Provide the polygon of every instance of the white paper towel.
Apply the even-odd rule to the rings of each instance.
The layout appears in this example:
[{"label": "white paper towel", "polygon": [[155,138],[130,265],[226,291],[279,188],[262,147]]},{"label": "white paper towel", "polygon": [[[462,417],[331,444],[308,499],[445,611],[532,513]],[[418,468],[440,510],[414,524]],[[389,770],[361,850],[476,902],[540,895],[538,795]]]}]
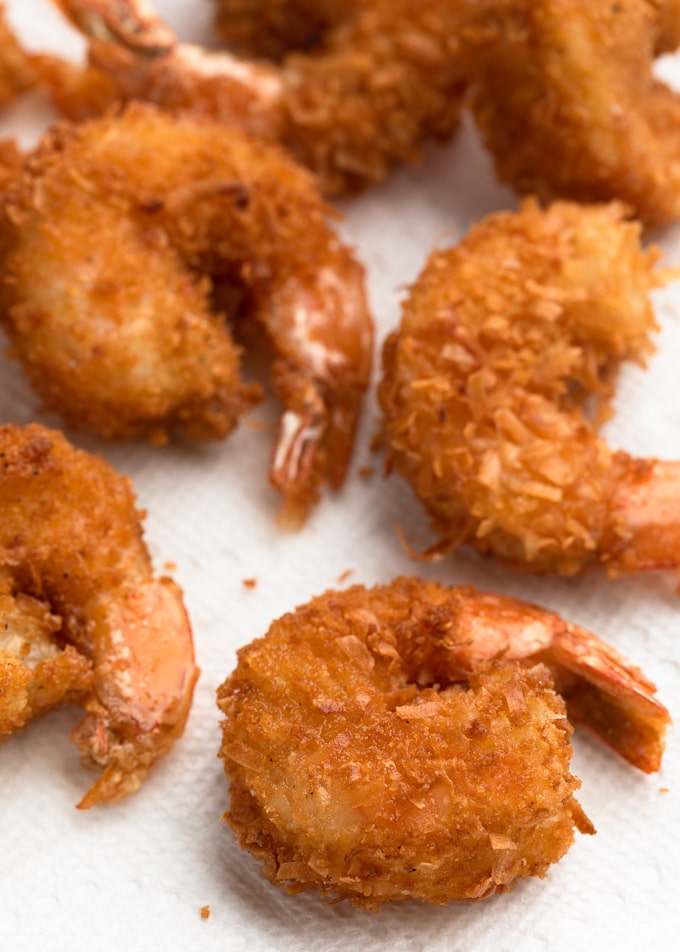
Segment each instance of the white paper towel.
[{"label": "white paper towel", "polygon": [[[313,892],[293,898],[264,880],[254,859],[239,850],[229,829],[218,819],[228,803],[227,784],[216,756],[220,741],[214,690],[232,669],[238,647],[265,632],[273,618],[332,586],[386,581],[401,573],[415,573],[450,583],[466,582],[537,601],[598,632],[644,668],[677,718],[680,692],[680,603],[671,578],[655,573],[610,583],[598,573],[570,581],[520,575],[466,551],[437,566],[414,564],[404,555],[394,531],[398,521],[415,544],[429,541],[425,518],[410,491],[395,479],[385,481],[370,447],[378,413],[369,400],[346,490],[321,504],[302,533],[286,535],[274,526],[278,500],[266,479],[271,434],[244,424],[227,443],[154,449],[145,445],[106,443],[80,433],[68,433],[77,444],[100,453],[133,478],[140,502],[149,511],[145,531],[158,570],[173,562],[193,623],[201,676],[185,736],[152,773],[141,791],[118,805],[81,812],[73,808],[93,778],[81,765],[68,736],[80,713],[66,708],[29,727],[0,750],[0,949],[23,950],[237,950],[441,952],[569,952],[586,944],[594,950],[674,949],[680,929],[680,753],[677,732],[671,731],[661,774],[643,777],[580,730],[574,740],[574,770],[584,783],[579,798],[599,831],[596,837],[580,837],[545,880],[526,880],[511,893],[479,904],[442,908],[399,903],[374,916],[344,905],[324,906]],[[345,233],[358,248],[367,270],[379,342],[397,324],[403,287],[417,275],[430,248],[445,235],[453,240],[487,212],[516,204],[513,195],[498,186],[472,130],[467,125],[450,149],[428,149],[421,165],[395,173],[388,182],[345,206]],[[680,285],[657,294],[660,348],[646,373],[632,368],[623,375],[610,435],[612,442],[640,455],[680,457],[680,402],[676,376],[680,351]],[[83,46],[44,0],[8,0],[11,20],[34,49],[52,48],[77,58]],[[17,366],[0,356],[0,419],[60,425],[57,417],[41,413]],[[157,6],[188,40],[210,36],[210,3],[160,0]],[[19,134],[28,145],[51,118],[40,99],[29,97],[1,119],[0,134]],[[680,263],[680,227],[659,236],[669,262]],[[680,58],[664,61],[665,74],[680,80]],[[358,477],[362,465],[376,469],[372,480]],[[272,418],[267,408],[254,411],[254,419]],[[198,911],[207,904],[212,914],[205,921]],[[258,580],[253,590],[242,585],[248,577]]]}]

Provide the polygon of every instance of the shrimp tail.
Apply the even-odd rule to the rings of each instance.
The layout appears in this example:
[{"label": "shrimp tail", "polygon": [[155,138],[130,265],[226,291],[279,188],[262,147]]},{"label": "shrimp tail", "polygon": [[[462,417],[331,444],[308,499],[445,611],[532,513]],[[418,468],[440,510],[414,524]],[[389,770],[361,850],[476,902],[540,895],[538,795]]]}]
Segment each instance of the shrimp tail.
[{"label": "shrimp tail", "polygon": [[484,593],[462,588],[455,630],[466,632],[466,640],[451,643],[452,658],[464,676],[483,660],[488,661],[498,658],[521,661],[525,665],[542,663],[550,670],[557,692],[565,701],[569,718],[583,724],[618,754],[634,766],[647,773],[659,771],[663,752],[666,728],[672,722],[668,710],[655,696],[656,686],[634,665],[593,633],[577,625],[567,623],[556,614],[518,600]]},{"label": "shrimp tail", "polygon": [[319,488],[324,482],[336,491],[343,487],[353,449],[365,392],[369,381],[373,343],[373,332],[363,287],[363,270],[342,248],[331,252],[337,262],[337,274],[342,276],[342,283],[321,273],[315,292],[296,293],[296,306],[259,308],[259,316],[277,354],[272,370],[272,386],[285,407],[274,444],[269,473],[270,482],[282,492],[284,499],[278,521],[292,528],[303,524],[310,509],[319,500]]},{"label": "shrimp tail", "polygon": [[210,116],[263,138],[275,140],[281,136],[283,120],[280,71],[266,63],[247,63],[228,53],[210,53],[193,44],[181,43],[174,32],[145,0],[52,0],[62,13],[87,40],[89,68],[81,72],[54,71],[48,83],[56,108],[75,121],[101,114],[108,106],[140,99],[156,103],[172,111],[188,111]]},{"label": "shrimp tail", "polygon": [[[292,527],[301,525],[309,508],[318,500],[318,492],[314,485],[318,480],[318,453],[327,424],[328,415],[319,394],[312,384],[308,384],[303,390],[297,407],[287,406],[280,418],[277,435],[273,447],[269,473],[270,481],[284,496],[279,518],[281,523]],[[280,376],[278,391],[281,394]]]},{"label": "shrimp tail", "polygon": [[302,525],[310,509],[319,499],[318,485],[325,480],[333,490],[340,490],[344,483],[352,452],[363,395],[363,388],[352,389],[339,401],[336,394],[324,397],[321,387],[310,381],[294,385],[294,393],[287,393],[286,374],[284,370],[275,376],[275,386],[286,407],[280,419],[270,464],[270,481],[284,496],[279,518],[280,523],[293,528]]},{"label": "shrimp tail", "polygon": [[124,637],[134,645],[134,657],[118,659],[118,677],[113,687],[100,677],[91,699],[84,705],[89,714],[74,728],[72,739],[79,748],[82,762],[104,771],[77,806],[83,810],[101,802],[114,802],[137,790],[157,759],[167,753],[184,730],[199,672],[194,662],[190,623],[183,605],[180,589],[169,579],[162,578],[131,590],[124,610],[109,605],[105,612],[114,643],[118,632],[135,632]]},{"label": "shrimp tail", "polygon": [[570,625],[556,637],[551,648],[553,674],[557,690],[565,700],[570,718],[586,726],[614,751],[631,764],[646,773],[659,771],[664,747],[664,736],[671,719],[668,711],[655,696],[656,686],[612,647],[578,626]]},{"label": "shrimp tail", "polygon": [[179,734],[159,725],[135,736],[133,727],[128,724],[112,724],[109,712],[103,710],[98,713],[91,713],[76,726],[71,734],[73,742],[79,747],[82,762],[87,766],[99,768],[106,764],[100,776],[77,805],[77,809],[88,809],[100,803],[114,803],[139,789],[150,770],[158,758],[168,752]]},{"label": "shrimp tail", "polygon": [[119,43],[131,51],[146,55],[160,55],[166,53],[177,45],[177,38],[173,31],[141,0],[134,2],[126,0],[58,0],[53,0],[54,4],[74,27],[86,36],[108,43]]},{"label": "shrimp tail", "polygon": [[678,569],[680,565],[680,521],[678,517],[678,494],[680,487],[680,462],[634,459],[620,453],[626,468],[623,477],[619,479],[611,509],[612,538],[608,541],[606,563],[609,574],[614,576],[641,569]]}]

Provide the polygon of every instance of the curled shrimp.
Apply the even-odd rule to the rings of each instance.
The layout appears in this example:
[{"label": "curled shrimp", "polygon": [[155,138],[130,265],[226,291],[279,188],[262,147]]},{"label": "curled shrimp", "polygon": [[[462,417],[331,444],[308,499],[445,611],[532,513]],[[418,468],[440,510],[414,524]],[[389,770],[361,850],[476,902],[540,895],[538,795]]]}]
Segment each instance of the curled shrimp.
[{"label": "curled shrimp", "polygon": [[[458,125],[465,84],[458,60],[457,21],[463,0],[369,0],[356,0],[348,5],[323,4],[309,19],[326,30],[319,49],[289,54],[279,64],[207,51],[179,41],[145,1],[135,0],[54,0],[59,8],[89,39],[89,73],[84,76],[105,75],[111,83],[112,98],[149,100],[166,108],[197,111],[284,144],[300,162],[315,171],[326,194],[338,194],[380,180],[394,163],[414,160],[419,145],[425,138],[449,138]],[[87,94],[77,96],[70,92],[76,106],[70,106],[69,95],[56,95],[62,109],[74,119],[88,112]],[[220,21],[224,31],[230,15],[224,11]],[[309,13],[309,4],[304,4],[303,17]]]},{"label": "curled shrimp", "polygon": [[226,816],[241,845],[262,861],[265,877],[295,893],[311,887],[371,910],[390,900],[417,899],[442,905],[455,900],[478,900],[511,888],[521,876],[542,876],[571,846],[575,831],[596,832],[573,795],[581,783],[569,772],[571,727],[567,715],[584,721],[621,755],[645,772],[659,769],[669,715],[640,671],[591,633],[533,605],[463,587],[451,589],[415,578],[400,578],[387,585],[328,592],[275,621],[266,635],[240,650],[236,669],[218,691],[218,704],[224,715],[221,755],[231,786],[231,804]]},{"label": "curled shrimp", "polygon": [[337,489],[344,480],[370,367],[372,334],[360,265],[330,227],[331,210],[322,202],[312,179],[275,148],[215,123],[170,115],[135,103],[124,112],[74,126],[63,124],[50,132],[7,191],[0,235],[4,274],[0,281],[0,316],[26,372],[40,396],[73,426],[87,426],[109,437],[147,437],[159,442],[176,432],[198,439],[225,437],[261,395],[260,387],[239,380],[239,351],[213,301],[214,285],[238,287],[241,297],[239,315],[254,322],[274,349],[273,388],[284,404],[269,475],[284,497],[283,521],[302,523],[324,480]]},{"label": "curled shrimp", "polygon": [[442,540],[431,552],[442,554],[465,542],[516,565],[570,575],[598,562],[613,576],[647,567],[677,567],[680,563],[675,498],[680,478],[678,463],[633,458],[623,451],[613,452],[599,433],[619,367],[626,359],[643,363],[652,348],[650,337],[656,325],[648,293],[669,277],[654,269],[659,251],[640,249],[640,225],[625,220],[619,205],[585,206],[558,202],[544,210],[528,200],[518,213],[494,214],[474,227],[458,246],[433,253],[404,303],[401,328],[387,339],[379,394],[388,449],[388,468],[404,475],[426,507]]},{"label": "curled shrimp", "polygon": [[677,49],[680,39],[678,0],[629,0],[625,4],[599,0],[482,0],[476,6],[476,15],[483,26],[471,47],[470,102],[482,136],[493,155],[499,177],[524,194],[536,194],[544,201],[558,196],[580,201],[623,200],[645,222],[657,224],[680,216],[680,97],[653,72],[654,58]]},{"label": "curled shrimp", "polygon": [[117,800],[136,790],[158,758],[167,753],[183,732],[197,676],[191,630],[178,587],[169,578],[154,578],[129,482],[101,459],[73,448],[60,433],[33,424],[22,428],[10,424],[0,427],[0,600],[3,633],[0,637],[0,738],[6,739],[30,719],[68,700],[81,704],[88,713],[72,732],[83,762],[103,772],[78,806],[82,808]]}]

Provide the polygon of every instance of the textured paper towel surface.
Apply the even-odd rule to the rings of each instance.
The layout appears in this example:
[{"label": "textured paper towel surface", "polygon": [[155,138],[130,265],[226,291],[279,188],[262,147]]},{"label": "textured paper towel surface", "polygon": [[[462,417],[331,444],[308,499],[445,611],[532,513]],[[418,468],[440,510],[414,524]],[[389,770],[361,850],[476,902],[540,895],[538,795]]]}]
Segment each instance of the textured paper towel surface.
[{"label": "textured paper towel surface", "polygon": [[[237,648],[265,632],[272,619],[327,588],[359,582],[370,584],[413,572],[451,583],[469,582],[539,602],[595,630],[643,667],[678,720],[680,716],[680,605],[672,579],[654,574],[611,584],[598,574],[575,580],[534,579],[465,553],[435,567],[411,563],[394,535],[397,521],[415,543],[428,541],[426,522],[410,492],[395,480],[385,481],[369,448],[377,417],[373,400],[367,407],[347,490],[322,504],[301,534],[282,534],[274,525],[277,501],[266,480],[270,435],[245,424],[228,443],[156,450],[143,445],[113,445],[70,432],[77,444],[99,452],[133,479],[141,503],[148,511],[146,534],[157,568],[172,561],[191,615],[202,674],[185,736],[137,794],[117,806],[81,812],[73,808],[91,780],[68,737],[79,712],[65,709],[32,726],[0,749],[0,948],[10,950],[188,950],[313,952],[354,949],[399,952],[570,952],[574,948],[630,950],[676,948],[680,919],[680,752],[677,731],[671,731],[661,774],[651,777],[638,774],[580,730],[574,740],[574,770],[584,781],[579,798],[598,829],[597,837],[578,837],[567,857],[543,881],[527,880],[511,893],[477,905],[437,908],[398,904],[374,916],[344,905],[324,906],[313,893],[292,897],[268,884],[219,818],[229,799],[217,752],[220,737],[213,692],[233,667]],[[404,286],[415,278],[429,249],[447,232],[452,241],[488,211],[514,205],[514,196],[497,185],[472,131],[466,127],[451,148],[428,151],[419,166],[394,174],[386,184],[346,206],[345,230],[366,263],[379,343],[396,324]],[[658,294],[659,348],[646,373],[634,370],[624,374],[609,434],[612,442],[640,455],[680,457],[680,401],[677,366],[680,359],[680,285]],[[77,58],[83,47],[44,0],[8,0],[12,21],[34,48],[53,48]],[[58,418],[41,413],[17,366],[0,356],[0,419],[58,425]],[[161,0],[157,5],[187,39],[209,37],[209,3]],[[3,118],[1,132],[31,142],[51,117],[43,102],[30,98]],[[680,263],[680,228],[670,228],[659,237],[669,262]],[[665,74],[680,81],[680,59],[664,62]],[[362,465],[376,468],[372,480],[358,477]],[[198,909],[209,904],[211,917],[202,921]],[[243,587],[247,578],[257,578],[254,590]]]}]

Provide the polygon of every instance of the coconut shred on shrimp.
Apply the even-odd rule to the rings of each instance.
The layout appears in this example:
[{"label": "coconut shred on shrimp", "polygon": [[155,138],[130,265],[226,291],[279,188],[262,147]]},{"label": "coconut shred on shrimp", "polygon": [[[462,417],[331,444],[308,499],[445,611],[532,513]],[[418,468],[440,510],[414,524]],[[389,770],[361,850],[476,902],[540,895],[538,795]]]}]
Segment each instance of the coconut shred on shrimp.
[{"label": "coconut shred on shrimp", "polygon": [[[89,39],[90,77],[103,74],[112,82],[112,98],[145,99],[167,108],[197,111],[284,144],[301,163],[315,171],[326,194],[337,194],[380,180],[394,163],[414,160],[419,144],[426,138],[448,139],[458,126],[464,88],[458,48],[457,23],[464,0],[365,0],[344,5],[323,4],[311,19],[325,31],[319,49],[287,55],[280,64],[248,60],[226,53],[213,53],[178,41],[146,1],[130,0],[54,0],[61,10]],[[56,95],[67,115],[78,119],[88,111],[87,95],[70,97]],[[228,31],[229,10],[219,18],[223,31]]]},{"label": "coconut shred on shrimp", "polygon": [[373,333],[364,291],[362,268],[330,226],[331,210],[322,202],[311,178],[276,148],[215,123],[165,114],[147,105],[133,104],[124,112],[74,126],[65,123],[50,131],[7,191],[0,223],[0,317],[20,361],[40,396],[73,426],[86,426],[108,437],[147,437],[159,442],[178,432],[194,439],[223,438],[233,430],[240,416],[262,397],[260,388],[240,381],[239,354],[222,315],[213,310],[214,285],[238,287],[240,317],[255,323],[274,351],[271,383],[284,406],[269,475],[284,496],[284,520],[301,523],[325,482],[338,489],[344,480],[370,366]]},{"label": "coconut shred on shrimp", "polygon": [[533,605],[464,587],[451,589],[413,578],[401,578],[388,585],[328,592],[275,621],[266,635],[240,650],[236,669],[218,691],[218,704],[224,715],[221,755],[231,786],[231,804],[226,816],[241,845],[261,860],[266,878],[294,893],[309,888],[375,911],[387,901],[413,899],[434,903],[479,900],[511,888],[520,877],[543,876],[568,850],[577,831],[595,832],[573,794],[581,783],[569,771],[572,729],[566,717],[584,722],[633,765],[647,772],[659,769],[669,715],[641,672],[593,634]]},{"label": "coconut shred on shrimp", "polygon": [[627,0],[622,4],[603,0],[479,0],[475,14],[483,27],[472,44],[470,62],[470,102],[484,141],[493,154],[499,177],[523,194],[536,194],[545,200],[560,197],[581,201],[623,200],[646,223],[659,224],[680,216],[680,96],[654,74],[654,59],[677,49],[680,42],[680,5],[677,0]]},{"label": "coconut shred on shrimp", "polygon": [[643,363],[652,348],[650,337],[656,325],[648,293],[668,277],[654,269],[659,251],[639,247],[640,225],[625,220],[619,205],[583,206],[558,202],[544,210],[529,200],[518,213],[496,213],[474,227],[458,246],[433,253],[405,301],[400,329],[389,337],[384,348],[384,372],[379,394],[388,449],[388,468],[404,476],[424,504],[441,539],[440,553],[467,542],[512,564],[570,575],[598,562],[612,575],[649,567],[678,567],[680,560],[675,499],[680,483],[680,463],[637,458],[611,449],[599,433],[619,367],[626,359]]},{"label": "coconut shred on shrimp", "polygon": [[33,424],[24,428],[8,424],[0,427],[0,647],[0,738],[5,740],[30,719],[68,700],[82,705],[88,714],[72,733],[84,762],[103,773],[78,806],[83,808],[117,800],[136,790],[158,758],[167,753],[184,730],[197,676],[191,630],[179,588],[168,578],[154,578],[129,482],[99,458],[73,448],[60,433]]}]

